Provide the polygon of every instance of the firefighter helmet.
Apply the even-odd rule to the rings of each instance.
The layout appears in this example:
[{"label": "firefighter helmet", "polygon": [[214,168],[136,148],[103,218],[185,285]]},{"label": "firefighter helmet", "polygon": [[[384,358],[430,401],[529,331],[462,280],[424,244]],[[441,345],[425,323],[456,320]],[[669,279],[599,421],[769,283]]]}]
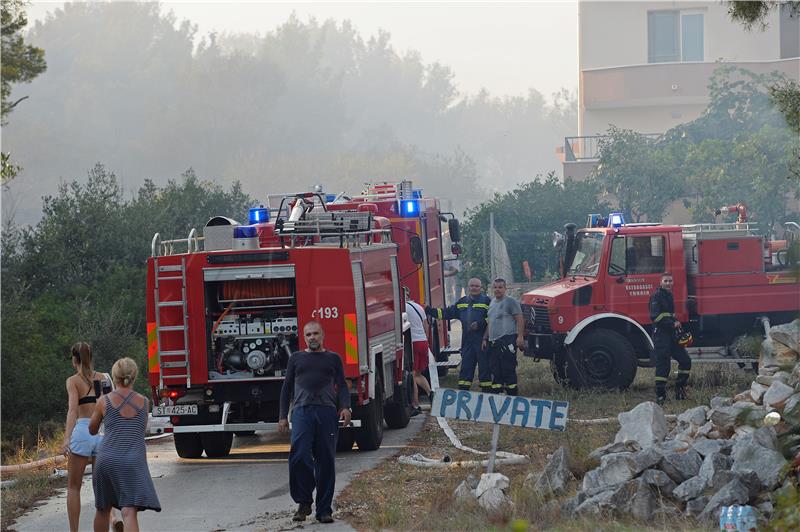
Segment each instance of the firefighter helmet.
[{"label": "firefighter helmet", "polygon": [[678,344],[682,347],[688,347],[692,345],[693,341],[693,335],[688,331],[682,330],[684,329],[679,329],[676,334]]}]

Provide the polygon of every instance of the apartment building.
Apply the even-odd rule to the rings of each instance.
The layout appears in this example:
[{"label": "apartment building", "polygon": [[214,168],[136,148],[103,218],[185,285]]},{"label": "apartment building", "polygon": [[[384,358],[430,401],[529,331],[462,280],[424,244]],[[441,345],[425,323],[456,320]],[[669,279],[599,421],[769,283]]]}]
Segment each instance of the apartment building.
[{"label": "apartment building", "polygon": [[709,102],[708,84],[713,71],[722,64],[740,67],[759,73],[778,71],[793,79],[800,79],[800,17],[791,17],[787,5],[771,11],[764,31],[757,27],[748,32],[741,24],[730,21],[726,5],[717,1],[643,2],[603,2],[578,0],[579,44],[579,130],[577,136],[565,138],[562,157],[565,178],[584,179],[596,165],[598,140],[611,125],[640,132],[657,134],[697,118]]}]

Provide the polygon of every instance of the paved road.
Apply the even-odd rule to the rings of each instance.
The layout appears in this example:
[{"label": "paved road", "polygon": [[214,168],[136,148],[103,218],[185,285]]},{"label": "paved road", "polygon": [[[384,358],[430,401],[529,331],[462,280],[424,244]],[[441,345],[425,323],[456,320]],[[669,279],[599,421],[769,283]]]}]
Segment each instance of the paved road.
[{"label": "paved road", "polygon": [[[290,530],[294,528],[332,532],[353,529],[344,522],[338,521],[331,525],[321,525],[312,520],[297,524],[290,520],[296,507],[289,494],[287,457],[289,448],[288,439],[277,434],[264,434],[256,436],[234,439],[234,448],[228,458],[216,460],[198,459],[178,459],[170,437],[148,445],[148,462],[163,509],[160,513],[148,511],[139,514],[142,530],[195,531]],[[385,430],[382,447],[378,451],[361,453],[357,451],[337,454],[337,495],[357,473],[372,468],[383,459],[396,453],[418,432],[425,415],[413,418],[405,430]],[[62,531],[67,528],[65,489],[21,518],[11,527],[20,532]],[[82,492],[81,530],[91,530],[94,511],[90,477],[86,476]]]}]

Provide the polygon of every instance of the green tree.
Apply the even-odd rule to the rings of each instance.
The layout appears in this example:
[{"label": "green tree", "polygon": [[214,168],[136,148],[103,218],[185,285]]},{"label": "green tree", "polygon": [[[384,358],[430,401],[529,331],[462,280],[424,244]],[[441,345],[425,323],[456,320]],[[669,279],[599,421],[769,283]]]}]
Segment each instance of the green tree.
[{"label": "green tree", "polygon": [[764,0],[762,1],[731,1],[727,2],[729,15],[733,21],[742,24],[747,30],[751,30],[755,25],[766,29],[766,19],[771,11],[775,9],[788,9],[792,17],[800,15],[800,1],[794,0]]},{"label": "green tree", "polygon": [[777,73],[760,75],[734,67],[720,67],[713,75],[709,86],[710,102],[703,114],[694,121],[673,128],[656,140],[631,131],[609,129],[609,138],[601,144],[600,165],[593,176],[602,190],[614,195],[623,211],[637,222],[644,215],[648,221],[659,221],[667,205],[675,199],[683,198],[695,222],[714,221],[715,208],[744,201],[765,231],[771,231],[775,225],[796,218],[797,214],[789,211],[790,199],[798,197],[798,191],[791,177],[797,173],[796,153],[800,153],[800,138],[790,129],[770,93],[771,87],[787,81]]},{"label": "green tree", "polygon": [[[46,63],[44,57],[44,50],[25,43],[22,32],[27,24],[27,19],[24,9],[24,2],[20,0],[1,0],[0,4],[1,40],[1,49],[2,63],[0,81],[0,124],[5,125],[7,121],[7,116],[26,96],[10,102],[11,92],[11,85],[15,83],[27,83],[46,70]],[[3,186],[14,178],[21,168],[13,162],[9,153],[3,152],[2,157],[1,177]]]},{"label": "green tree", "polygon": [[495,228],[505,241],[516,279],[523,279],[522,262],[527,260],[537,279],[544,279],[558,270],[558,256],[552,245],[553,230],[561,231],[567,222],[581,222],[591,212],[608,212],[608,204],[597,199],[599,190],[595,182],[579,182],[568,180],[562,183],[553,171],[544,177],[538,176],[532,181],[518,185],[514,190],[499,195],[467,211],[463,228],[464,253],[461,261],[466,265],[464,276],[477,276],[485,281],[489,280],[489,260],[486,242],[490,213],[494,214]]},{"label": "green tree", "polygon": [[[728,2],[728,12],[732,21],[740,24],[749,32],[756,26],[762,31],[767,28],[766,18],[774,9],[785,10],[787,15],[792,18],[800,18],[800,1],[794,0],[767,0],[763,1],[734,1]],[[770,95],[773,101],[784,115],[789,126],[796,133],[800,133],[800,83],[796,80],[786,80],[773,84],[769,89]],[[798,171],[797,166],[794,171]]]},{"label": "green tree", "polygon": [[[4,393],[2,426],[4,438],[15,438],[55,419],[56,425],[62,423],[66,407],[63,379],[71,372],[68,355],[70,344],[81,338],[94,346],[96,368],[107,371],[116,359],[128,355],[145,368],[145,267],[153,234],[160,231],[165,239],[186,237],[192,227],[200,228],[212,215],[223,214],[243,219],[252,203],[236,182],[229,190],[198,178],[192,169],[160,188],[149,181],[129,200],[114,174],[99,164],[91,170],[85,184],[76,180],[63,184],[56,195],[44,197],[44,217],[35,227],[24,229],[9,224],[2,233],[2,294],[3,312],[0,316],[3,333],[2,353],[3,371],[0,376]],[[137,381],[140,391],[147,392],[147,379]],[[29,396],[35,387],[38,401],[30,402]]]},{"label": "green tree", "polygon": [[682,188],[672,156],[672,151],[665,148],[661,139],[618,128],[612,126],[605,137],[600,142],[600,161],[591,178],[603,192],[613,195],[627,220],[636,222],[661,220],[668,205],[681,196]]}]

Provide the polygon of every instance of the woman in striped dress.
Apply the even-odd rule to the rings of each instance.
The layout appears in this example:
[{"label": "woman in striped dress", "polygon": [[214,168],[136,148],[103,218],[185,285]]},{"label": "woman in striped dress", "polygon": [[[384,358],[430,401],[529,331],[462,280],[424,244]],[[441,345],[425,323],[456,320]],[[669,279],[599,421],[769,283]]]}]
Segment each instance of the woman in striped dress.
[{"label": "woman in striped dress", "polygon": [[104,532],[108,530],[111,508],[121,508],[125,532],[139,532],[137,512],[149,509],[161,511],[160,504],[148,469],[144,436],[148,417],[147,399],[132,389],[138,370],[135,362],[128,357],[117,361],[112,368],[112,377],[118,389],[103,398],[98,404],[89,424],[89,432],[96,435],[101,422],[105,421],[105,434],[97,454],[93,479],[96,511],[94,526],[95,532]]}]

